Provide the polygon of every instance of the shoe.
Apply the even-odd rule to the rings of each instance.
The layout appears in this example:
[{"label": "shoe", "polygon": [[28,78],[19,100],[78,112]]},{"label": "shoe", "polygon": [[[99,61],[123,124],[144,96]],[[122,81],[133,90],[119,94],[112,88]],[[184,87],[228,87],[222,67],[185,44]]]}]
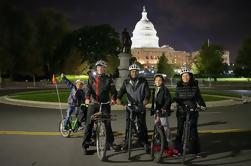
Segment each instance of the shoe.
[{"label": "shoe", "polygon": [[127,151],[128,149],[128,148],[127,144],[124,144],[121,148],[122,151]]},{"label": "shoe", "polygon": [[151,153],[150,152],[150,149],[148,145],[149,144],[144,144],[144,149],[147,154]]},{"label": "shoe", "polygon": [[84,155],[88,155],[89,154],[88,147],[84,145],[82,148],[83,148],[83,151]]},{"label": "shoe", "polygon": [[106,150],[111,150],[115,152],[116,150],[113,144],[107,144]]},{"label": "shoe", "polygon": [[196,156],[194,157],[198,158],[202,158],[201,154],[198,153],[194,155]]}]

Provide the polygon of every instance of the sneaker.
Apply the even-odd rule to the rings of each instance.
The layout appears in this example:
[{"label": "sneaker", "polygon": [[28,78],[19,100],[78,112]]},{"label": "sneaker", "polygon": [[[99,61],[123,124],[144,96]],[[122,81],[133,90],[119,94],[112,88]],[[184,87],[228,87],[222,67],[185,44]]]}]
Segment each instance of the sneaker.
[{"label": "sneaker", "polygon": [[81,147],[83,148],[83,151],[84,155],[88,155],[89,154],[88,147],[86,146]]},{"label": "sneaker", "polygon": [[150,149],[148,145],[149,144],[144,144],[144,149],[147,154],[151,153],[150,152]]},{"label": "sneaker", "polygon": [[121,148],[122,151],[127,151],[128,149],[128,148],[127,144],[124,144]]}]

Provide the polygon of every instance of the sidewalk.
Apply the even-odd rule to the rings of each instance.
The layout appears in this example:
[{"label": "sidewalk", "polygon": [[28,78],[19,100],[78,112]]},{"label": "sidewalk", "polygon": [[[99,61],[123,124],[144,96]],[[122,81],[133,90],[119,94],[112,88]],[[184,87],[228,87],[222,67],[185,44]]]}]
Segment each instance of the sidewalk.
[{"label": "sidewalk", "polygon": [[[0,99],[0,103],[2,103],[12,105],[16,105],[30,107],[44,108],[51,109],[59,109],[60,107],[59,103],[51,102],[42,102],[36,101],[20,100],[8,98],[7,96],[1,96]],[[206,102],[207,107],[213,107],[228,106],[233,105],[242,104],[242,102],[240,99],[234,98],[235,99],[222,100],[218,101]],[[112,105],[111,108],[113,110],[123,110],[124,108],[123,106],[119,105]],[[67,103],[61,103],[62,110],[67,108]],[[151,104],[149,104],[148,103],[147,108],[151,108]],[[174,105],[175,104],[172,104],[172,108]]]}]

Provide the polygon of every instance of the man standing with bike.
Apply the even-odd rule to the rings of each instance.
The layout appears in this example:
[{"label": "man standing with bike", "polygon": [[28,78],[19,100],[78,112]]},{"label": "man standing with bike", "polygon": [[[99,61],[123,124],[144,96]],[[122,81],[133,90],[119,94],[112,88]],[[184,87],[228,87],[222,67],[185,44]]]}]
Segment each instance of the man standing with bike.
[{"label": "man standing with bike", "polygon": [[[111,96],[111,104],[115,104],[116,102],[117,96],[117,92],[115,86],[115,85],[112,79],[106,72],[107,63],[102,60],[98,60],[95,65],[96,69],[96,75],[91,75],[90,73],[86,89],[86,96],[85,103],[89,105],[88,108],[86,127],[84,134],[82,145],[83,150],[84,154],[88,154],[88,148],[91,142],[92,131],[94,123],[91,119],[91,116],[95,113],[99,111],[99,104],[101,103],[105,103],[109,102],[110,98],[110,94]],[[107,136],[108,148],[113,148],[114,137],[113,134],[110,121],[106,121]],[[102,106],[103,113],[109,115],[110,115],[111,111],[110,103]]]},{"label": "man standing with bike", "polygon": [[[182,139],[184,128],[184,123],[186,120],[186,116],[187,112],[184,110],[184,106],[186,106],[190,108],[190,109],[197,110],[198,106],[202,109],[200,110],[206,110],[206,106],[204,101],[201,95],[200,90],[198,86],[198,81],[194,79],[193,73],[191,72],[190,68],[186,65],[185,65],[181,68],[180,77],[181,75],[181,80],[177,82],[175,99],[177,103],[177,132],[176,141],[175,141],[177,149],[181,152],[182,152]],[[189,121],[190,119],[190,138],[188,138],[190,145],[189,153],[194,154],[196,154],[198,158],[199,156],[200,150],[200,146],[197,126],[199,114],[198,111],[191,111]]]},{"label": "man standing with bike", "polygon": [[[118,98],[117,102],[119,105],[124,94],[127,94],[128,104],[134,105],[137,106],[137,111],[136,109],[134,113],[137,120],[138,129],[140,139],[144,146],[146,153],[149,153],[148,136],[147,132],[146,117],[146,111],[145,107],[148,103],[150,98],[150,92],[148,84],[145,78],[141,77],[139,77],[139,73],[140,67],[136,64],[132,64],[129,68],[129,73],[130,71],[129,78],[125,79],[120,90],[118,94]],[[129,116],[130,118],[129,112],[127,109],[126,116],[126,133],[128,132]],[[127,149],[127,138],[125,138],[125,143],[124,147],[121,148],[123,149]]]}]

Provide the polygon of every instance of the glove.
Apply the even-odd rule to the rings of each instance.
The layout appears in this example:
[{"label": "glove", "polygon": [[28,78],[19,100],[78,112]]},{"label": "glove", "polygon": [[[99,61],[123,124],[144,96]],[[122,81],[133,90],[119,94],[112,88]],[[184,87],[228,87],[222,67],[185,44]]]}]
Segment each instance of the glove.
[{"label": "glove", "polygon": [[206,107],[202,106],[200,106],[201,111],[206,111],[208,109]]}]

